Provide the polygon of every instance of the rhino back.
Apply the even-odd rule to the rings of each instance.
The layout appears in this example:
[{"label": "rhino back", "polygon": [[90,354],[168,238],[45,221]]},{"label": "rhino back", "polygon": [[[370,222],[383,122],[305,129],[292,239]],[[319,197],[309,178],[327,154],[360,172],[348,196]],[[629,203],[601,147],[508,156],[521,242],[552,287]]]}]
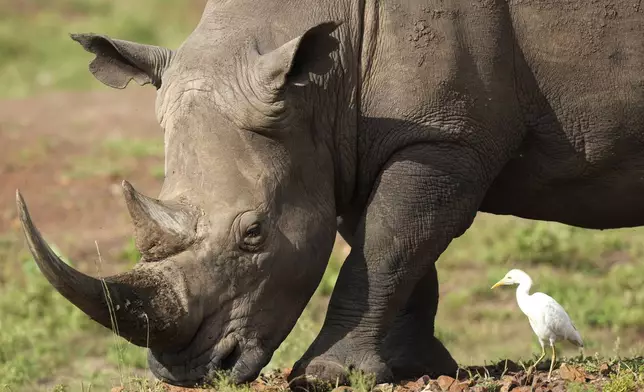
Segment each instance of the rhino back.
[{"label": "rhino back", "polygon": [[639,225],[644,224],[644,208],[639,199],[644,190],[644,153],[644,12],[636,1],[582,1],[515,0],[509,2],[519,55],[528,67],[518,74],[521,109],[528,132],[522,145],[489,192],[482,210],[499,213],[508,213],[530,218],[553,220],[586,227],[603,228]]}]

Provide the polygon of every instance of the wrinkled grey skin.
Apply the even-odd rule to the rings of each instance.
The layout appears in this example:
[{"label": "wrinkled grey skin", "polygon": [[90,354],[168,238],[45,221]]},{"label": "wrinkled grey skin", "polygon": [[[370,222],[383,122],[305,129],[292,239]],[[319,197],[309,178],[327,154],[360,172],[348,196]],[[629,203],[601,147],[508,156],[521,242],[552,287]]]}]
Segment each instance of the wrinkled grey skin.
[{"label": "wrinkled grey skin", "polygon": [[[337,229],[353,247],[340,274],[322,330],[290,375],[295,387],[315,378],[342,382],[347,367],[376,373],[379,382],[421,375],[454,373],[457,364],[433,334],[438,292],[435,262],[452,240],[468,229],[478,210],[602,229],[644,224],[644,152],[644,14],[636,1],[462,0],[356,1],[342,0],[210,0],[198,26],[179,49],[169,50],[86,33],[72,37],[97,56],[89,68],[96,78],[110,87],[124,88],[131,79],[158,88],[156,112],[165,137],[167,174],[158,201],[139,194],[126,182],[124,191],[143,258],[133,271],[106,279],[121,336],[150,349],[150,367],[156,376],[172,384],[193,386],[217,369],[231,370],[237,382],[253,380],[291,329],[321,279]],[[63,295],[104,326],[111,327],[103,288],[98,281],[66,266],[51,253],[31,221],[21,195],[18,204],[29,245],[44,274]]]}]

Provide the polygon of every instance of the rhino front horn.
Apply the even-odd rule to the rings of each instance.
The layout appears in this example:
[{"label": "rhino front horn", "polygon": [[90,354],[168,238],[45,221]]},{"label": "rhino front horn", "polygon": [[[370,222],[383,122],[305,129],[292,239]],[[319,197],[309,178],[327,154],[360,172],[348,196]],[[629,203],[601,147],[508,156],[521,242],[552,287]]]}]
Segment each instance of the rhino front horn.
[{"label": "rhino front horn", "polygon": [[122,185],[126,204],[134,224],[135,232],[136,246],[143,256],[142,261],[156,261],[170,256],[184,250],[195,241],[196,234],[197,214],[185,205],[175,202],[167,202],[150,198],[136,191],[129,182],[123,181]]},{"label": "rhino front horn", "polygon": [[160,349],[185,340],[178,322],[183,319],[188,312],[187,307],[180,300],[183,287],[179,284],[170,284],[171,280],[166,276],[173,273],[158,268],[159,264],[148,264],[149,268],[141,268],[102,279],[98,279],[84,274],[68,265],[55,254],[44,240],[33,223],[22,195],[17,190],[16,199],[19,215],[29,248],[40,270],[52,286],[62,295],[91,318],[105,327],[111,329],[124,338],[139,346]]}]

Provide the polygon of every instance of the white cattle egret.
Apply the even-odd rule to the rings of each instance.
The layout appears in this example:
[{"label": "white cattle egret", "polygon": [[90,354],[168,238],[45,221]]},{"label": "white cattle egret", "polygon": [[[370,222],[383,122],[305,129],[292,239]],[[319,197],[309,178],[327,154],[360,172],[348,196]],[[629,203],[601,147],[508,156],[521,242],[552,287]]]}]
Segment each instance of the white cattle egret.
[{"label": "white cattle egret", "polygon": [[534,369],[540,361],[545,357],[545,343],[548,342],[552,349],[552,359],[548,376],[548,380],[550,380],[552,370],[556,359],[555,342],[565,340],[567,340],[579,347],[583,347],[583,342],[581,337],[568,315],[561,305],[551,297],[538,291],[530,296],[529,291],[532,285],[532,280],[524,271],[517,269],[512,269],[498,282],[492,286],[492,290],[498,286],[518,284],[516,292],[517,302],[521,310],[528,318],[530,324],[534,332],[537,336],[542,349],[542,355],[533,366]]}]

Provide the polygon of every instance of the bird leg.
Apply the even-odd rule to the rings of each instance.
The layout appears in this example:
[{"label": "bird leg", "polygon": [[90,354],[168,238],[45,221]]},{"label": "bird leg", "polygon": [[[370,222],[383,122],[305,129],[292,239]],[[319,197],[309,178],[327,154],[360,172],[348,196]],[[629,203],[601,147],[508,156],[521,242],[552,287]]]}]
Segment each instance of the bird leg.
[{"label": "bird leg", "polygon": [[547,379],[547,381],[550,381],[551,379],[551,375],[556,359],[556,352],[554,344],[552,346],[551,344],[552,352],[552,358],[550,368]]},{"label": "bird leg", "polygon": [[542,354],[541,355],[537,360],[528,370],[528,375],[530,375],[531,374],[533,370],[535,370],[538,363],[546,356],[544,344],[541,345],[542,350]]}]

